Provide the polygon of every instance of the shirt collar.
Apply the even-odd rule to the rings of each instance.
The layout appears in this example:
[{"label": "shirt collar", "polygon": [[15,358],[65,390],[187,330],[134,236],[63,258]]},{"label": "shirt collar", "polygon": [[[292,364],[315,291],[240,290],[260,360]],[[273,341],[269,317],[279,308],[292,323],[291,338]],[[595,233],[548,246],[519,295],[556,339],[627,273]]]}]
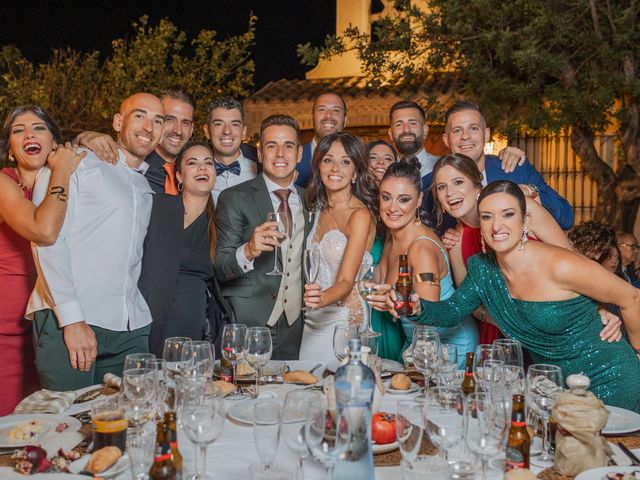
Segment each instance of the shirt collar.
[{"label": "shirt collar", "polygon": [[294,182],[290,182],[292,183],[287,187],[283,187],[277,184],[271,180],[265,175],[263,173],[263,177],[265,181],[265,183],[270,194],[274,194],[272,193],[276,190],[286,188],[292,191],[292,196],[297,194],[297,192],[294,186]]}]

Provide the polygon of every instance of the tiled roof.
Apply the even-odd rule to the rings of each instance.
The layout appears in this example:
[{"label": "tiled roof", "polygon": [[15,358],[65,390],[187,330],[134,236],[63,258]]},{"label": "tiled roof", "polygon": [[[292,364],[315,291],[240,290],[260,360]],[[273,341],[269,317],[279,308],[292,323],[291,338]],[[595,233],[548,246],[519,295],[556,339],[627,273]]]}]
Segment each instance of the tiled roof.
[{"label": "tiled roof", "polygon": [[437,80],[433,79],[425,82],[412,85],[401,84],[398,80],[380,85],[375,84],[365,77],[346,77],[327,79],[313,79],[295,80],[281,79],[274,82],[270,82],[244,101],[253,103],[288,101],[311,100],[321,93],[329,91],[336,92],[347,98],[370,97],[384,97],[391,94],[395,97],[409,98],[422,93],[448,96],[454,81],[449,75],[443,82],[441,78]]}]

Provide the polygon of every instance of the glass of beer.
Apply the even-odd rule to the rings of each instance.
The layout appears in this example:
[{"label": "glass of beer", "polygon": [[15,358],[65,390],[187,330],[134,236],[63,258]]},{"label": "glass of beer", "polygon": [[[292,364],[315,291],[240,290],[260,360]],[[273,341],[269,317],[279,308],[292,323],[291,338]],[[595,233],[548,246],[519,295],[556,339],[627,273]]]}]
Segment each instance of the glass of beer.
[{"label": "glass of beer", "polygon": [[123,453],[126,448],[126,440],[128,424],[123,410],[116,397],[93,403],[91,412],[93,431],[93,451],[96,451],[106,446],[117,446]]}]

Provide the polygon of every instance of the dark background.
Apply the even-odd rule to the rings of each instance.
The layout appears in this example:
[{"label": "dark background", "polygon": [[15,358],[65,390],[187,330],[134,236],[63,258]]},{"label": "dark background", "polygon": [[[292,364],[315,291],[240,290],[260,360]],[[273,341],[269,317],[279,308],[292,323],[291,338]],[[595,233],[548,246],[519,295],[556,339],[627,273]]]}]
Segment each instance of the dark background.
[{"label": "dark background", "polygon": [[252,50],[252,57],[255,62],[255,91],[270,81],[285,78],[303,78],[310,67],[300,65],[296,53],[296,45],[308,42],[320,46],[326,35],[335,32],[335,0],[199,0],[167,2],[142,0],[136,1],[73,0],[40,2],[20,2],[4,0],[0,9],[0,45],[12,44],[18,47],[28,60],[44,63],[48,60],[52,49],[68,46],[80,52],[100,51],[104,55],[110,52],[112,40],[132,34],[131,22],[143,15],[149,15],[151,24],[155,25],[163,18],[167,18],[192,38],[202,29],[216,30],[220,39],[247,31],[249,14],[252,10],[258,18],[255,45]]}]

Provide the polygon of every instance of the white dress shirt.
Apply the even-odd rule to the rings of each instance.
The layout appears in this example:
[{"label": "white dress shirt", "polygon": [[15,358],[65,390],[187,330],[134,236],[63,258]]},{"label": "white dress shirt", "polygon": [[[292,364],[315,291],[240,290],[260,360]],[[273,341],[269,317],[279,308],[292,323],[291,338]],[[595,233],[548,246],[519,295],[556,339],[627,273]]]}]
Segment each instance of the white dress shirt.
[{"label": "white dress shirt", "polygon": [[216,181],[212,190],[212,194],[214,202],[216,204],[219,194],[226,189],[239,184],[256,177],[257,173],[257,163],[247,158],[240,152],[240,156],[236,160],[238,161],[241,170],[239,175],[235,175],[228,171],[226,171],[216,177]]},{"label": "white dress shirt", "polygon": [[[264,179],[269,193],[273,208],[273,212],[277,212],[280,202],[280,198],[273,192],[284,188],[272,181],[267,176],[263,174]],[[301,199],[293,183],[291,183],[287,188],[292,192],[288,198],[288,203],[291,210],[292,219],[295,219],[299,208],[301,208]],[[236,249],[236,257],[238,264],[243,271],[244,272],[248,272],[254,269],[253,260],[249,261],[244,254],[244,248],[247,242]],[[295,231],[296,225],[294,221],[292,231]],[[266,223],[266,218],[264,220]]]},{"label": "white dress shirt", "polygon": [[[142,174],[128,167],[122,152],[116,166],[99,160],[90,150],[70,178],[66,216],[57,241],[51,246],[31,245],[39,275],[27,308],[27,317],[32,319],[34,312],[49,308],[54,311],[60,327],[83,321],[90,325],[114,331],[134,330],[148,325],[152,319],[149,309],[137,286],[140,273],[143,247],[152,208],[152,190]],[[38,173],[32,199],[36,205],[40,204],[46,195],[50,174],[48,168]]]},{"label": "white dress shirt", "polygon": [[415,154],[419,161],[421,165],[421,177],[425,176],[432,172],[434,166],[439,157],[438,157],[428,152],[423,147],[420,151]]}]

